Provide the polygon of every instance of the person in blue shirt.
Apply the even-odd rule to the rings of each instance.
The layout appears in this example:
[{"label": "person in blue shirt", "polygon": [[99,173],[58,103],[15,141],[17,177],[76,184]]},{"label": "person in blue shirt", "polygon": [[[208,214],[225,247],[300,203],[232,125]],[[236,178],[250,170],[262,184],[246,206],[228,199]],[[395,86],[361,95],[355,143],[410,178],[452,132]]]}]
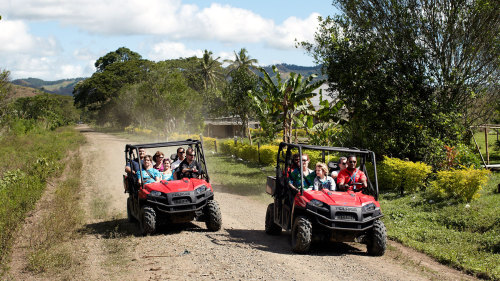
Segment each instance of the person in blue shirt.
[{"label": "person in blue shirt", "polygon": [[139,169],[139,159],[141,162],[142,166],[144,166],[144,158],[146,154],[146,150],[143,148],[139,148],[138,153],[139,151],[139,158],[136,158],[131,161],[131,163],[127,163],[125,168],[125,172],[128,174],[132,174],[131,173],[135,175],[136,173]]},{"label": "person in blue shirt", "polygon": [[164,170],[165,171],[161,172],[162,176],[162,180],[168,180],[166,181],[174,180],[172,168],[171,170],[171,163],[170,159],[166,158],[164,159],[163,160],[163,164]]},{"label": "person in blue shirt", "polygon": [[335,191],[336,189],[336,185],[334,179],[328,175],[328,168],[326,164],[324,163],[318,162],[316,165],[315,170],[316,176],[314,180],[314,184],[313,189],[315,190],[319,190],[326,189],[331,191]]},{"label": "person in blue shirt", "polygon": [[137,179],[138,179],[138,183],[141,184],[141,174],[144,181],[144,184],[147,184],[160,181],[161,177],[162,177],[161,173],[157,170],[153,168],[152,160],[152,156],[147,154],[144,158],[144,166],[142,167],[142,171],[136,173]]}]

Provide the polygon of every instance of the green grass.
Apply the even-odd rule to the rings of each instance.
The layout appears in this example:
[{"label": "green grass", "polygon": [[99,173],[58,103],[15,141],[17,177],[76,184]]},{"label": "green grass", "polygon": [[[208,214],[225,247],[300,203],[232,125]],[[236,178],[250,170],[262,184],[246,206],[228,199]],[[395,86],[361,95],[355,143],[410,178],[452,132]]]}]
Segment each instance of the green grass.
[{"label": "green grass", "polygon": [[210,152],[206,152],[206,159],[208,166],[208,171],[213,185],[222,185],[229,192],[245,196],[249,196],[262,201],[267,201],[271,197],[265,193],[265,189],[267,176],[275,175],[274,167],[257,165],[252,163],[242,161],[232,157],[219,154],[213,154]]},{"label": "green grass", "polygon": [[41,221],[34,227],[30,236],[30,248],[27,255],[28,259],[28,264],[27,269],[37,273],[59,270],[66,270],[79,263],[78,257],[73,253],[71,243],[78,235],[76,230],[82,226],[84,221],[83,211],[79,204],[80,198],[80,178],[82,166],[81,158],[75,156],[73,161],[69,164],[71,173],[67,173],[67,177],[64,182],[58,184],[55,191],[54,196],[47,209]]},{"label": "green grass", "polygon": [[[496,143],[497,139],[497,135],[494,130],[489,132],[488,137],[488,145],[490,164],[500,164],[500,148],[497,148]],[[474,134],[474,136],[479,146],[481,153],[482,154],[485,161],[487,156],[486,157],[485,135],[483,130],[482,132],[478,132]],[[499,138],[500,140],[500,135]]]},{"label": "green grass", "polygon": [[388,236],[392,239],[400,242],[407,246],[414,248],[431,256],[443,263],[484,278],[493,279],[500,279],[500,194],[494,193],[500,180],[500,174],[496,173],[492,175],[488,185],[481,193],[481,198],[470,203],[444,202],[429,202],[420,194],[401,197],[395,194],[382,194],[381,204],[385,215],[384,220],[388,230]]},{"label": "green grass", "polygon": [[[23,135],[8,135],[0,139],[0,158],[5,160],[0,162],[0,264],[7,265],[8,256],[13,239],[13,235],[18,226],[22,224],[26,213],[33,208],[45,188],[47,179],[51,177],[56,177],[60,175],[65,164],[62,160],[67,155],[67,151],[75,149],[84,141],[83,135],[71,128],[61,128],[54,131],[47,131],[39,130]],[[3,265],[0,269],[0,277],[6,268]]]}]

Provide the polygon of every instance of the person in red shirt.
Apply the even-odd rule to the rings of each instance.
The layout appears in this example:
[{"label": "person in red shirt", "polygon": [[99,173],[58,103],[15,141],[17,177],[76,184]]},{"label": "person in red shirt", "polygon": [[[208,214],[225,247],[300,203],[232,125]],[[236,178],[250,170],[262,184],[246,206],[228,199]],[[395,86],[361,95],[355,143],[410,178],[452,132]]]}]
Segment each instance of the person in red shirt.
[{"label": "person in red shirt", "polygon": [[347,167],[339,172],[337,179],[337,183],[340,191],[345,190],[355,183],[362,183],[363,188],[367,188],[367,178],[364,172],[356,168],[357,161],[356,156],[352,155],[347,157]]}]

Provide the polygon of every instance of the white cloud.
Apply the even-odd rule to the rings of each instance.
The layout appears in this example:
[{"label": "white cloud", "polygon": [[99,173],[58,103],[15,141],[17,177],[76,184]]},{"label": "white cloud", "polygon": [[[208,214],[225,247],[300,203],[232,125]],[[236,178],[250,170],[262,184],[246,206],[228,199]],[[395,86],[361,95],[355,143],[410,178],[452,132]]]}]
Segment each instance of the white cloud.
[{"label": "white cloud", "polygon": [[271,46],[278,48],[285,49],[289,49],[295,47],[295,39],[299,42],[303,41],[307,41],[312,42],[314,39],[314,33],[316,32],[319,25],[318,18],[319,14],[313,12],[309,17],[305,19],[301,19],[294,17],[290,17],[287,19],[279,26],[275,30],[275,34],[266,41]]},{"label": "white cloud", "polygon": [[290,17],[281,24],[276,24],[273,20],[265,18],[251,11],[227,5],[213,3],[208,7],[200,10],[198,6],[184,4],[179,0],[131,0],[127,1],[117,0],[74,0],[70,1],[58,0],[15,0],[8,3],[5,13],[9,16],[27,20],[55,20],[64,25],[73,25],[94,34],[119,35],[167,35],[174,39],[195,39],[216,40],[229,43],[251,43],[264,42],[270,46],[278,48],[294,48],[294,39],[311,39],[318,24],[317,19],[318,14],[314,13],[305,19]]},{"label": "white cloud", "polygon": [[20,54],[27,53],[31,54],[35,53],[40,55],[44,55],[48,56],[53,55],[60,51],[60,48],[57,42],[54,38],[44,38],[36,37],[29,33],[27,25],[23,22],[18,20],[13,21],[3,20],[0,23],[0,56],[9,56],[13,54]]},{"label": "white cloud", "polygon": [[165,42],[165,41],[152,45],[151,51],[148,55],[149,58],[153,60],[158,61],[169,59],[176,59],[182,57],[182,58],[195,56],[200,57],[202,56],[203,52],[202,50],[193,50],[187,49],[185,45],[181,43],[175,42]]}]

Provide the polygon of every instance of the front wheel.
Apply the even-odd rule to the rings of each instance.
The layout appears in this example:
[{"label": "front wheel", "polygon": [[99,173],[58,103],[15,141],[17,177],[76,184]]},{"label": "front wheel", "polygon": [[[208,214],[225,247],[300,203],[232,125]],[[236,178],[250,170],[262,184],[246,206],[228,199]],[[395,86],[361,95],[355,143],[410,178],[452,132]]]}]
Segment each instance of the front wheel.
[{"label": "front wheel", "polygon": [[308,252],[310,248],[312,239],[312,225],[310,221],[307,217],[302,216],[298,216],[295,220],[292,229],[291,237],[292,243],[292,250],[297,253],[303,254]]},{"label": "front wheel", "polygon": [[266,212],[265,225],[265,231],[267,234],[274,235],[280,235],[282,231],[282,228],[274,222],[274,203],[270,203],[272,204],[269,204]]},{"label": "front wheel", "polygon": [[142,235],[148,235],[154,233],[156,229],[156,213],[152,207],[148,206],[145,206],[141,208],[141,209],[140,230]]},{"label": "front wheel", "polygon": [[221,214],[219,206],[217,202],[213,200],[209,200],[206,205],[204,211],[206,219],[205,223],[208,230],[212,231],[216,231],[220,230],[222,225],[222,221]]},{"label": "front wheel", "polygon": [[371,234],[368,239],[367,244],[367,253],[373,256],[383,256],[386,250],[387,239],[386,228],[383,222],[379,220],[376,220],[373,227],[371,231]]}]

